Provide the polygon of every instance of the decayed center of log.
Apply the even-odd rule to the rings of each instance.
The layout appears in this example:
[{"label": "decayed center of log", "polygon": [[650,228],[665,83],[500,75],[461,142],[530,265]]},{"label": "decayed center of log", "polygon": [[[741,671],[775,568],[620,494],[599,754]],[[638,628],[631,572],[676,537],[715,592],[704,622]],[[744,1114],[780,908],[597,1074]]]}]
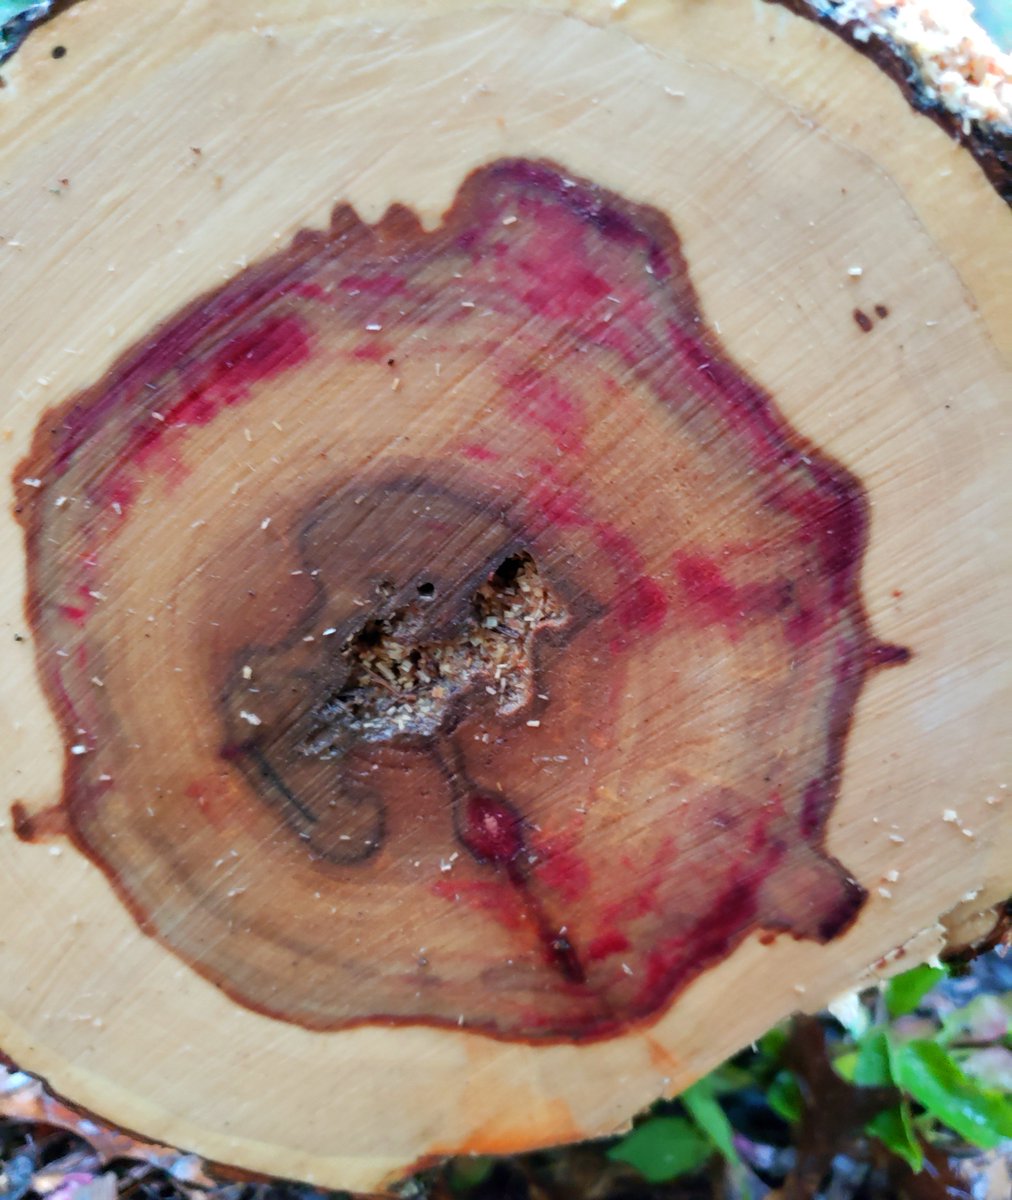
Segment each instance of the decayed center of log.
[{"label": "decayed center of log", "polygon": [[[427,611],[435,598],[436,585],[427,581],[417,585],[417,599],[388,616],[372,617],[341,648],[349,669],[346,685],[315,708],[312,715],[320,725],[299,747],[303,754],[328,757],[343,754],[350,739],[381,743],[402,736],[431,737],[447,724],[453,704],[468,691],[481,687],[494,701],[499,716],[510,716],[529,702],[533,689],[533,641],[538,630],[547,625],[562,626],[568,618],[567,610],[541,577],[532,556],[524,552],[506,558],[476,592],[461,634],[447,640],[424,640]],[[391,594],[391,584],[380,584],[381,593]]]}]

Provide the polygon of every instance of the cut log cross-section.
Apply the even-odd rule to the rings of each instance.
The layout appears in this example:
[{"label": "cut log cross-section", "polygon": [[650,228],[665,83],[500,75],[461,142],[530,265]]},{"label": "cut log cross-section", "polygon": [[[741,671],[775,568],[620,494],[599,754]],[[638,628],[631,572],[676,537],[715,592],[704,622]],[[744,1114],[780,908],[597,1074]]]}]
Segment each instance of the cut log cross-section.
[{"label": "cut log cross-section", "polygon": [[[545,5],[276,3],[255,20],[194,3],[184,31],[121,0],[93,0],[34,34],[10,69],[3,222],[12,504],[3,551],[5,622],[16,640],[3,690],[8,783],[0,843],[0,1048],[73,1099],[130,1128],[240,1166],[371,1189],[437,1154],[515,1149],[609,1131],[803,1003],[820,1004],[899,952],[930,953],[939,919],[962,903],[981,911],[1012,889],[1000,706],[1009,700],[1008,633],[996,577],[1009,571],[1007,473],[1012,339],[1002,287],[1012,245],[1008,212],[976,163],[847,45],[794,14],[739,5],[583,5],[580,20]],[[821,86],[785,74],[780,63],[820,63]],[[921,176],[975,213],[958,221]]]},{"label": "cut log cross-section", "polygon": [[[851,712],[867,668],[905,660],[906,651],[871,638],[856,590],[867,508],[858,482],[792,433],[703,325],[668,223],[541,163],[494,164],[470,178],[443,225],[429,235],[400,210],[372,229],[340,210],[329,234],[305,238],[186,312],[39,432],[22,481],[39,646],[71,755],[62,814],[77,841],[107,872],[147,928],[244,1003],[320,1029],[373,1018],[430,1019],[524,1037],[606,1034],[656,1010],[684,982],[756,927],[826,939],[844,930],[861,906],[862,888],[820,850]],[[206,467],[236,443],[264,482],[256,502]],[[152,570],[160,577],[171,619],[148,621]],[[150,548],[164,527],[167,493],[178,532],[153,566]],[[79,502],[54,506],[32,484],[50,477]],[[149,664],[173,665],[156,684]]]}]

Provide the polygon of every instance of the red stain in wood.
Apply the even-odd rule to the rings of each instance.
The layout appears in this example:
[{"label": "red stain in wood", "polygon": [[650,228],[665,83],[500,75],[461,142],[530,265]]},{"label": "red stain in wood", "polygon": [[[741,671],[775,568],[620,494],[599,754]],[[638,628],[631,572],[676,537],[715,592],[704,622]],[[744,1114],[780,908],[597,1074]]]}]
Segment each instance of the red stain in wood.
[{"label": "red stain in wood", "polygon": [[596,962],[615,955],[627,952],[632,948],[632,944],[627,936],[616,929],[610,929],[592,938],[587,945],[586,955],[589,962]]},{"label": "red stain in wood", "polygon": [[616,607],[616,617],[623,630],[650,633],[657,632],[663,625],[668,612],[669,605],[665,592],[655,580],[645,576],[641,576],[632,580],[619,598]]},{"label": "red stain in wood", "polygon": [[332,293],[325,288],[313,283],[302,282],[291,285],[290,293],[301,298],[327,303],[332,300]]},{"label": "red stain in wood", "polygon": [[115,510],[119,510],[120,514],[132,504],[137,491],[136,481],[125,478],[121,474],[116,477],[116,481],[106,489],[106,503]]},{"label": "red stain in wood", "polygon": [[610,522],[591,516],[592,503],[578,488],[564,482],[559,471],[550,462],[538,461],[538,471],[543,480],[531,492],[530,501],[538,516],[548,527],[559,529],[588,529],[612,566],[617,584],[613,610],[620,632],[609,641],[612,653],[624,653],[635,643],[628,634],[635,632],[643,636],[657,632],[662,626],[668,611],[668,599],[659,582],[643,574],[643,558],[633,538]]},{"label": "red stain in wood", "polygon": [[67,810],[61,805],[51,805],[30,814],[23,802],[15,801],[11,807],[12,826],[16,837],[23,841],[32,842],[48,842],[68,835]]},{"label": "red stain in wood", "polygon": [[909,648],[903,646],[878,642],[871,646],[868,653],[869,666],[877,667],[903,665],[910,661],[911,655]]},{"label": "red stain in wood", "polygon": [[[426,232],[408,210],[396,207],[375,227],[338,207],[329,230],[300,233],[291,246],[195,303],[138,345],[95,386],[47,415],[16,478],[58,479],[81,503],[55,511],[30,496],[23,507],[38,668],[68,744],[80,738],[90,752],[66,758],[62,812],[72,842],[103,868],[140,925],[244,1005],[311,1028],[332,1029],[368,1022],[458,1024],[504,1039],[567,1040],[611,1036],[661,1013],[683,986],[754,932],[786,930],[828,941],[853,920],[864,894],[821,845],[838,789],[849,722],[866,672],[907,661],[910,652],[872,637],[858,587],[869,513],[859,481],[796,434],[705,325],[676,235],[666,217],[545,164],[510,160],[475,172],[438,229]],[[202,588],[210,626],[206,694],[192,698],[204,721],[219,713],[210,756],[181,745],[180,765],[127,748],[118,723],[130,718],[115,675],[97,688],[86,664],[109,662],[119,637],[144,638],[143,626],[118,593],[92,608],[79,589],[101,592],[120,576],[120,534],[165,487],[198,487],[187,446],[239,404],[267,423],[281,379],[322,429],[347,399],[316,384],[325,364],[393,363],[393,328],[427,380],[446,359],[452,378],[476,389],[466,435],[432,463],[412,459],[410,440],[379,458],[353,496],[338,479],[346,464],[332,448],[335,482],[326,495],[291,498],[268,538],[250,542],[250,569],[239,588],[213,559],[177,585]],[[478,689],[436,733],[382,743],[363,740],[312,759],[291,732],[324,700],[341,702],[336,651],[369,613],[329,608],[339,598],[387,587],[398,605],[431,583],[425,629],[454,629],[485,572],[522,548],[550,567],[548,581],[566,601],[573,620],[536,641],[534,686],[541,725],[574,731],[549,785],[523,752],[531,708],[504,717]],[[804,718],[761,735],[777,705],[757,687],[740,778],[714,790],[678,776],[679,739],[642,738],[652,781],[639,790],[633,766],[616,787],[614,732],[600,716],[649,654],[669,662],[667,703],[691,725],[706,700],[680,681],[683,643],[698,680],[759,679],[746,655],[763,650],[763,673],[782,673]],[[618,435],[646,404],[651,421],[710,468],[711,490],[690,479],[669,504],[670,544],[658,566],[659,529],[627,528],[621,509],[576,481],[596,433],[587,396],[606,387]],[[275,881],[276,915],[234,899],[235,928],[249,928],[280,955],[296,952],[312,969],[262,981],[216,950],[217,884],[199,873],[211,844],[224,853],[244,820],[262,831],[256,864]],[[405,919],[355,957],[314,914],[337,909],[343,927],[368,927],[371,898],[403,887]],[[474,714],[486,714],[488,778],[473,786],[462,766],[438,771]],[[767,533],[748,546],[719,543],[725,505],[747,506]],[[118,795],[138,761],[163,798],[151,816]],[[712,507],[715,527],[677,547],[683,505]],[[192,900],[190,918],[145,890],[164,870]],[[427,559],[405,564],[394,552],[410,505]],[[570,667],[584,672],[588,694],[559,703],[540,675],[562,679]],[[569,825],[573,797],[591,789],[607,819]],[[447,875],[421,876],[436,844],[458,856]],[[448,932],[418,989],[417,947]],[[40,818],[19,808],[15,832],[34,839]],[[800,890],[795,923],[779,906],[793,880]],[[219,793],[200,770],[213,761],[229,774]],[[165,504],[166,550],[184,544]],[[549,795],[553,805],[540,831],[530,812]],[[237,673],[250,656],[257,662],[249,689]],[[652,465],[665,492],[662,444]],[[793,757],[790,778],[779,767],[781,746]],[[244,704],[241,728],[228,705],[238,696]],[[413,829],[427,848],[410,859]],[[458,956],[474,989],[461,990]],[[157,619],[173,622],[173,596]]]},{"label": "red stain in wood", "polygon": [[[564,927],[553,921],[533,884],[534,880],[562,893],[564,900],[575,900],[585,885],[585,867],[572,850],[570,840],[564,833],[542,841],[539,847],[528,847],[521,818],[514,808],[499,797],[473,792],[461,804],[459,839],[479,863],[497,868],[498,878],[492,881],[454,883],[440,882],[432,886],[434,894],[456,901],[463,897],[471,906],[491,911],[501,923],[515,929],[526,921],[536,934],[545,964],[559,975],[566,985],[585,984],[585,971]],[[530,870],[531,864],[539,864],[541,869]]]},{"label": "red stain in wood", "polygon": [[511,932],[531,927],[529,908],[526,898],[507,879],[488,881],[457,881],[441,879],[431,884],[431,890],[434,895],[453,904],[460,903],[473,910],[488,915]]},{"label": "red stain in wood", "polygon": [[[719,895],[719,901],[705,914],[692,920],[685,931],[661,940],[647,955],[643,988],[650,994],[662,993],[670,988],[673,975],[673,964],[679,961],[690,946],[697,952],[703,953],[710,962],[726,957],[728,950],[737,941],[740,921],[753,921],[758,914],[760,884],[768,873],[775,869],[783,853],[782,848],[777,848],[758,863],[738,872],[738,877],[727,884]],[[859,900],[859,890],[853,899]]]},{"label": "red stain in wood", "polygon": [[592,878],[591,870],[586,861],[578,851],[579,830],[567,830],[548,836],[541,835],[533,841],[533,848],[536,858],[533,874],[538,883],[558,894],[561,901],[567,905],[580,901],[590,886]]},{"label": "red stain in wood", "polygon": [[529,369],[506,382],[507,408],[515,419],[545,431],[552,439],[557,450],[564,455],[581,455],[585,449],[583,432],[584,416],[581,405],[557,378]]},{"label": "red stain in wood", "polygon": [[389,357],[389,346],[384,342],[373,340],[359,343],[351,352],[353,359],[380,363]]},{"label": "red stain in wood", "polygon": [[487,446],[476,443],[469,443],[462,446],[460,451],[463,456],[473,461],[482,462],[495,462],[501,459],[501,454]]},{"label": "red stain in wood", "polygon": [[665,882],[674,871],[677,854],[674,838],[664,835],[648,863],[639,863],[625,856],[620,863],[622,870],[636,877],[636,887],[628,890],[619,899],[609,902],[602,910],[602,936],[614,936],[616,927],[631,924],[635,919],[656,913],[660,906],[660,894]]},{"label": "red stain in wood", "polygon": [[674,564],[677,577],[688,600],[709,619],[724,625],[733,630],[746,614],[738,589],[729,584],[718,566],[707,558],[678,554]]},{"label": "red stain in wood", "polygon": [[[224,304],[216,315],[214,305],[186,316],[130,363],[118,380],[88,411],[76,403],[67,407],[53,442],[53,472],[57,477],[65,472],[77,451],[106,416],[123,416],[124,398],[138,388],[153,401],[130,426],[129,442],[102,476],[101,503],[122,512],[133,504],[139,485],[135,472],[153,464],[177,482],[186,475],[181,465],[165,448],[164,441],[189,427],[208,425],[221,410],[247,400],[253,388],[306,361],[310,354],[308,328],[295,316],[273,317],[248,330],[226,336],[206,362],[186,363],[187,342],[213,330],[234,315],[235,304]],[[159,389],[150,380],[167,374],[176,376],[184,384],[183,396],[163,412],[158,407]],[[273,288],[275,296],[292,289],[289,283]]]},{"label": "red stain in wood", "polygon": [[309,334],[301,320],[291,316],[268,319],[251,330],[230,337],[208,365],[201,364],[187,373],[192,381],[184,397],[153,420],[149,417],[137,429],[133,446],[126,457],[141,467],[150,461],[154,452],[161,449],[165,438],[171,431],[207,425],[224,409],[248,400],[254,387],[304,363],[310,356]]},{"label": "red stain in wood", "polygon": [[352,274],[340,279],[339,287],[345,292],[351,295],[365,294],[379,298],[387,299],[407,290],[407,285],[403,276],[394,273],[382,272],[377,274]]},{"label": "red stain in wood", "polygon": [[651,1063],[655,1068],[669,1077],[673,1077],[683,1070],[683,1065],[673,1053],[650,1036],[644,1036]]},{"label": "red stain in wood", "polygon": [[480,861],[502,865],[507,865],[513,862],[524,848],[524,839],[519,814],[499,798],[485,794],[477,793],[468,797],[464,804],[463,825],[460,835],[462,841]]},{"label": "red stain in wood", "polygon": [[235,816],[234,809],[234,795],[229,778],[212,774],[191,782],[183,788],[183,795],[195,803],[203,818],[216,829],[224,829]]},{"label": "red stain in wood", "polygon": [[786,610],[785,628],[791,641],[798,642],[815,635],[822,628],[821,613],[792,605],[792,586],[782,578],[765,582],[731,583],[721,565],[706,556],[679,551],[674,557],[673,568],[685,602],[680,611],[689,619],[699,624],[719,626],[732,642],[740,639],[749,623],[771,617]]}]

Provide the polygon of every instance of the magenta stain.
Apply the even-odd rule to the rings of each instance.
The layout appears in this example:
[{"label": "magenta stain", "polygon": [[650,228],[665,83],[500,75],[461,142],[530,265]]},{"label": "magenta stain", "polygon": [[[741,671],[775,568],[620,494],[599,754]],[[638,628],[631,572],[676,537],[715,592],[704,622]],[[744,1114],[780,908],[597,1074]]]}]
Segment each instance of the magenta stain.
[{"label": "magenta stain", "polygon": [[567,455],[578,455],[583,453],[585,447],[582,429],[584,419],[583,408],[558,379],[533,370],[528,370],[507,381],[506,388],[508,410],[518,420],[543,430],[550,435],[558,452]]},{"label": "magenta stain", "polygon": [[[136,493],[136,483],[124,471],[152,469],[161,473],[171,487],[176,488],[189,477],[189,472],[172,448],[175,439],[184,435],[187,428],[206,426],[223,410],[248,400],[254,387],[304,363],[310,356],[309,333],[296,317],[282,317],[265,322],[256,329],[229,339],[209,366],[201,364],[182,368],[179,374],[186,388],[183,397],[163,411],[155,409],[142,415],[131,436],[131,443],[118,468],[109,478],[106,489],[106,503],[121,510],[128,508]],[[151,385],[157,397],[160,385]]]},{"label": "magenta stain", "polygon": [[512,807],[495,797],[479,793],[469,796],[464,805],[463,824],[460,834],[461,840],[480,862],[508,866],[520,855],[524,848],[524,840],[520,817]]},{"label": "magenta stain", "polygon": [[615,929],[611,929],[592,938],[588,944],[586,953],[588,961],[592,963],[629,951],[632,947],[632,943],[626,935]]},{"label": "magenta stain", "polygon": [[632,644],[628,635],[633,630],[643,635],[657,632],[662,626],[668,611],[668,599],[661,584],[643,574],[643,559],[632,537],[610,523],[589,515],[591,506],[587,498],[575,487],[565,483],[553,464],[538,462],[538,471],[544,481],[533,489],[530,500],[540,522],[557,529],[588,529],[612,566],[616,580],[614,615],[621,632],[610,640],[613,653],[625,652]]},{"label": "magenta stain", "polygon": [[575,830],[562,832],[549,836],[539,836],[533,843],[536,861],[532,871],[539,884],[557,894],[562,903],[569,904],[580,901],[591,885],[592,873],[585,859],[579,852],[579,832]]},{"label": "magenta stain", "polygon": [[390,273],[381,273],[376,275],[353,274],[340,279],[339,287],[345,292],[354,295],[364,294],[386,299],[408,290],[404,277]]},{"label": "magenta stain", "polygon": [[[435,885],[436,894],[455,900],[463,894],[469,904],[494,912],[498,920],[508,927],[517,928],[526,923],[540,944],[544,960],[569,985],[585,983],[585,972],[564,928],[549,917],[544,903],[531,886],[530,858],[538,855],[527,856],[521,818],[514,808],[502,799],[481,793],[471,793],[463,803],[463,827],[459,835],[461,841],[480,863],[499,869],[503,878],[462,885],[443,883]],[[582,891],[583,881],[577,878],[582,868],[577,858],[560,838],[541,850],[550,856],[537,873],[543,883],[546,870],[555,870],[552,885],[562,891],[566,899],[574,900],[573,886]]]},{"label": "magenta stain", "polygon": [[358,360],[380,363],[389,357],[390,349],[386,343],[376,340],[370,340],[358,344],[352,351],[352,357]]},{"label": "magenta stain", "polygon": [[480,462],[492,462],[499,461],[502,457],[500,453],[485,445],[474,443],[469,443],[462,446],[460,451],[463,456],[473,461]]},{"label": "magenta stain", "polygon": [[912,656],[909,648],[898,645],[878,642],[870,648],[868,656],[870,666],[876,667],[902,665],[909,662]]},{"label": "magenta stain", "polygon": [[[684,611],[701,624],[720,626],[731,640],[739,640],[750,621],[770,617],[791,606],[792,590],[788,581],[752,582],[738,585],[730,582],[722,568],[707,556],[679,551],[673,559],[673,569],[684,599]],[[784,626],[793,642],[803,641],[805,635],[812,636],[822,628],[818,613],[800,608],[788,616]]]}]

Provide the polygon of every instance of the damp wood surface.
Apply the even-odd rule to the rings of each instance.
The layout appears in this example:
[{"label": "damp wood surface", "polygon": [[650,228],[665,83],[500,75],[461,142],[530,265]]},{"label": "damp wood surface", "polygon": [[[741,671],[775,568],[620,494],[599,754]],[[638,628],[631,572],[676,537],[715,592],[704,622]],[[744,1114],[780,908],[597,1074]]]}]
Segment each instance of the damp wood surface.
[{"label": "damp wood surface", "polygon": [[72,1101],[132,1130],[250,1170],[375,1191],[442,1154],[506,1152],[612,1132],[657,1096],[673,1094],[780,1018],[924,956],[1012,891],[1008,781],[1012,218],[991,180],[865,56],[786,9],[737,3],[526,4],[277,2],[248,11],[191,3],[185,22],[167,19],[168,6],[89,0],[36,30],[4,71],[0,275],[5,323],[3,457],[10,498],[2,523],[4,666],[0,743],[7,768],[0,819],[0,1049]]}]

